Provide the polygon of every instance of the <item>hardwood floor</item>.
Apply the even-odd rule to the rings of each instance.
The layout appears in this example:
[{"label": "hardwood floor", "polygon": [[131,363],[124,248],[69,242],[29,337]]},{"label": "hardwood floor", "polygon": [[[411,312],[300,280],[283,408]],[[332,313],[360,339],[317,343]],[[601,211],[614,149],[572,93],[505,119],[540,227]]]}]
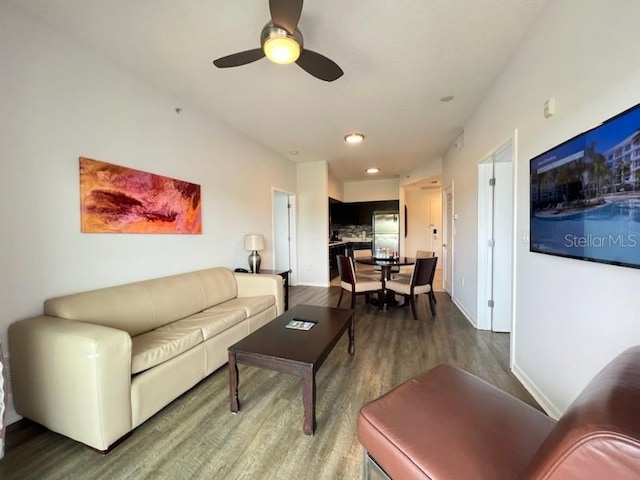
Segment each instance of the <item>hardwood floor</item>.
[{"label": "hardwood floor", "polygon": [[[139,427],[123,442],[105,456],[26,420],[9,428],[5,457],[0,463],[1,479],[253,479],[362,479],[362,451],[356,436],[356,416],[361,406],[409,378],[440,363],[449,363],[463,368],[536,407],[535,402],[508,371],[509,335],[474,330],[445,293],[437,293],[437,317],[431,317],[426,296],[422,295],[418,303],[420,321],[413,321],[409,307],[383,312],[364,304],[364,298],[358,298],[356,310],[356,350],[354,358],[347,354],[348,339],[345,334],[317,373],[317,427],[314,437],[302,433],[303,410],[300,378],[240,364],[240,414],[231,414],[229,407],[228,378],[226,365]],[[336,306],[340,287],[290,287],[290,305],[301,303]]]}]

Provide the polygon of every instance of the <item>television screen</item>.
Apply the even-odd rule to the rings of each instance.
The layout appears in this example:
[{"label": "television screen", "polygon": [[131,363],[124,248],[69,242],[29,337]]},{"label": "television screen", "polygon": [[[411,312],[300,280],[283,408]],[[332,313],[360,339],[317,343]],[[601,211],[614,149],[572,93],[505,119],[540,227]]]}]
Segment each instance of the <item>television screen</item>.
[{"label": "television screen", "polygon": [[530,160],[530,251],[604,263],[640,268],[640,104]]}]

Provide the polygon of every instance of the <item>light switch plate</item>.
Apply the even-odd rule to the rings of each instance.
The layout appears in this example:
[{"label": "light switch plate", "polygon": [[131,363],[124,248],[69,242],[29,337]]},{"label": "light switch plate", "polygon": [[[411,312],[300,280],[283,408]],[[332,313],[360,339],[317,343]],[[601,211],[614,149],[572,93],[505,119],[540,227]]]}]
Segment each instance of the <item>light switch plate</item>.
[{"label": "light switch plate", "polygon": [[544,115],[547,119],[555,114],[555,97],[551,97],[545,101],[544,108]]}]

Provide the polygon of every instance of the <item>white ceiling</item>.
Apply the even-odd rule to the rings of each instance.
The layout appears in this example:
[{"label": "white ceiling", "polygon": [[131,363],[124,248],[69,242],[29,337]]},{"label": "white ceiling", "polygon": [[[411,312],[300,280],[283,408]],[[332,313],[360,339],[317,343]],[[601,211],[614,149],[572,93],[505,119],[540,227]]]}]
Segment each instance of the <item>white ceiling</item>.
[{"label": "white ceiling", "polygon": [[[366,167],[377,166],[382,170],[376,178],[394,178],[444,154],[547,0],[307,0],[298,26],[305,38],[305,46],[334,60],[346,73],[332,84],[314,78],[294,64],[280,67],[264,59],[238,68],[216,69],[211,61],[228,54],[259,47],[259,33],[270,17],[267,0],[10,0],[15,5],[176,97],[176,107],[202,109],[278,154],[295,162],[326,160],[333,175],[343,181],[371,179],[365,173]],[[366,141],[359,146],[347,145],[342,139],[348,131],[364,132]],[[452,102],[440,102],[440,97],[454,95]]]}]

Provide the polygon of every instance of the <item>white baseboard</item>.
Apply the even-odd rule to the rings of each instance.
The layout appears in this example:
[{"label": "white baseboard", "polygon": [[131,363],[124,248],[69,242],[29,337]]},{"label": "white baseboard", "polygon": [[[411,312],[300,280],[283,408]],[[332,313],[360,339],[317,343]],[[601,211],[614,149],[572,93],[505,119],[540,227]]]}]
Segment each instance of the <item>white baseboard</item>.
[{"label": "white baseboard", "polygon": [[329,287],[330,285],[325,283],[307,282],[298,282],[297,286],[303,286],[322,287]]},{"label": "white baseboard", "polygon": [[459,303],[455,297],[450,297],[453,302],[469,322],[474,328],[477,328],[476,322],[472,315]]},{"label": "white baseboard", "polygon": [[[520,382],[547,414],[553,419],[557,420],[562,416],[563,412],[549,400],[528,376],[518,366],[514,361],[511,368],[512,372]],[[467,319],[471,325],[477,328],[472,316],[453,296],[451,298],[453,302]]]},{"label": "white baseboard", "polygon": [[550,417],[557,420],[562,416],[562,413],[535,384],[518,366],[514,361],[512,368],[512,372],[520,382]]},{"label": "white baseboard", "polygon": [[18,414],[15,410],[12,403],[12,399],[8,398],[7,400],[8,404],[7,403],[6,421],[6,425],[10,425],[22,419],[23,417]]}]

